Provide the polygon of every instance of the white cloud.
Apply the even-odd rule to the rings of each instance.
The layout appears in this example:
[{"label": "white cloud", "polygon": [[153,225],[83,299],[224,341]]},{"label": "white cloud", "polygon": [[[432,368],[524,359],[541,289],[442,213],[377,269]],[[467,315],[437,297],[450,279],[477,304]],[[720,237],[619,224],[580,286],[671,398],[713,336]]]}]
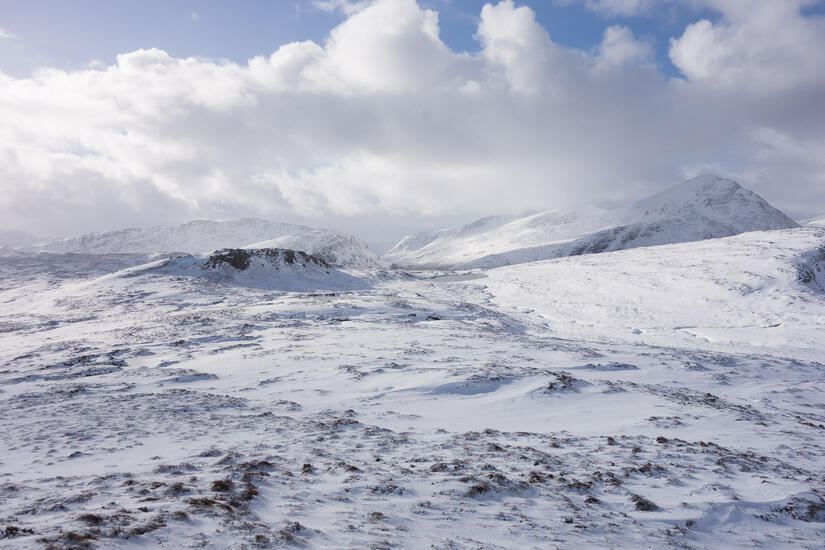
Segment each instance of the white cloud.
[{"label": "white cloud", "polygon": [[370,92],[407,91],[438,86],[450,79],[455,72],[460,70],[456,63],[457,59],[439,39],[438,15],[435,11],[420,9],[414,0],[393,0],[377,2],[368,8],[353,15],[332,31],[327,41],[324,54],[313,67],[307,69],[305,75],[316,86],[357,93]]},{"label": "white cloud", "polygon": [[1,27],[0,28],[0,40],[16,40],[17,36],[13,33]]},{"label": "white cloud", "polygon": [[705,0],[707,5],[721,13],[723,19],[716,23],[703,19],[688,26],[680,37],[671,40],[670,57],[674,64],[693,82],[716,88],[733,89],[750,93],[784,92],[806,86],[825,86],[825,17],[804,17],[800,10],[810,2],[803,0],[761,0],[755,1],[733,0]]},{"label": "white cloud", "polygon": [[[366,231],[366,220],[385,222],[382,233],[411,227],[410,216],[467,218],[488,213],[629,199],[669,184],[694,166],[709,166],[742,178],[780,206],[811,209],[824,175],[821,164],[799,160],[823,150],[825,119],[820,100],[825,85],[797,65],[769,95],[747,91],[747,79],[770,80],[747,62],[753,45],[729,38],[750,22],[731,12],[721,24],[722,39],[714,35],[684,59],[687,80],[667,80],[650,63],[650,47],[623,27],[608,27],[601,46],[591,54],[561,47],[537,24],[532,11],[508,1],[483,7],[477,33],[482,50],[475,55],[453,52],[440,40],[437,14],[409,0],[381,0],[350,16],[320,45],[309,41],[283,45],[270,55],[241,64],[172,56],[155,48],[122,54],[111,67],[70,71],[44,69],[25,79],[0,74],[0,216],[6,224],[37,233],[64,233],[140,224],[174,222],[197,217],[261,216]],[[741,57],[744,69],[722,89],[707,82]],[[721,40],[730,51],[720,61],[702,51]],[[797,46],[779,41],[778,59],[791,58]],[[783,21],[805,29],[811,23],[797,12]]]},{"label": "white cloud", "polygon": [[651,63],[653,58],[653,47],[649,42],[637,40],[629,28],[622,26],[611,26],[606,29],[599,49],[598,68],[611,68],[629,64],[642,64]]},{"label": "white cloud", "polygon": [[547,74],[555,67],[551,58],[556,49],[547,32],[536,23],[532,10],[527,7],[515,7],[513,0],[504,0],[497,5],[487,4],[483,7],[477,35],[483,47],[482,53],[491,66],[501,68],[512,89],[521,92],[537,92],[541,84],[546,81]]}]

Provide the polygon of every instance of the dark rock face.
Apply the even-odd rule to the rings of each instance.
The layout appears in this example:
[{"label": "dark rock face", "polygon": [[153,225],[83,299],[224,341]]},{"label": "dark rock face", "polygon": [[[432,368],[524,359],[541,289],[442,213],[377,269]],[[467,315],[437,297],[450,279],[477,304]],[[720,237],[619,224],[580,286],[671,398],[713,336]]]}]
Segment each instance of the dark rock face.
[{"label": "dark rock face", "polygon": [[291,265],[311,266],[312,265],[326,269],[330,266],[322,259],[299,251],[275,248],[266,248],[262,249],[221,249],[209,256],[203,268],[215,268],[222,264],[227,264],[240,271],[247,269],[253,257],[261,257],[273,263],[285,263]]}]

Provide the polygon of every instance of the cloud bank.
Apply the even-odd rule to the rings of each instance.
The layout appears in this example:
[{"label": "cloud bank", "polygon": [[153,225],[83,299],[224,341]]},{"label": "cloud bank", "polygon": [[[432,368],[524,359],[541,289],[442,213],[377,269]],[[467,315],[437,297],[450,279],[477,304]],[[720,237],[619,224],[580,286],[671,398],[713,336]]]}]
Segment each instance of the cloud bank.
[{"label": "cloud bank", "polygon": [[[715,21],[698,20],[670,41],[670,57],[684,78],[668,79],[652,63],[652,46],[621,25],[607,25],[602,43],[588,53],[559,45],[535,20],[533,12],[508,0],[482,8],[477,29],[478,53],[455,53],[440,40],[438,14],[410,0],[382,0],[361,4],[320,45],[310,41],[284,44],[268,57],[256,57],[245,64],[196,58],[177,59],[156,48],[121,54],[112,66],[72,71],[45,68],[24,79],[0,74],[0,215],[7,226],[42,234],[58,234],[191,219],[254,216],[327,225],[349,219],[428,219],[629,200],[663,188],[682,177],[710,170],[735,177],[793,215],[813,215],[825,210],[825,21],[803,13],[803,0],[708,0],[700,2],[720,15]],[[647,1],[590,2],[617,11],[647,8]]]}]

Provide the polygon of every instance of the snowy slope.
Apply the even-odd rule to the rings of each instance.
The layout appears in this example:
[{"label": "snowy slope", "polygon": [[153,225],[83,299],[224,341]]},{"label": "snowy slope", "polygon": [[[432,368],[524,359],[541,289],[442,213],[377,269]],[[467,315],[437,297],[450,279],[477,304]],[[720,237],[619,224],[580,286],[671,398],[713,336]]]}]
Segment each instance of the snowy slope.
[{"label": "snowy slope", "polygon": [[684,182],[665,191],[626,207],[611,211],[593,209],[575,212],[550,211],[517,218],[486,218],[460,228],[443,230],[432,234],[418,234],[405,238],[384,256],[387,261],[403,265],[420,267],[487,268],[559,257],[728,236],[749,231],[797,227],[796,223],[754,194],[732,181],[712,176],[702,176]]},{"label": "snowy slope", "polygon": [[331,264],[364,267],[375,266],[378,258],[358,238],[335,231],[249,218],[229,221],[199,220],[176,226],[161,226],[145,228],[132,228],[102,233],[95,233],[42,243],[27,249],[48,252],[96,253],[134,253],[181,252],[201,254],[228,247],[246,247],[257,248],[276,247],[302,251],[319,257]]},{"label": "snowy slope", "polygon": [[[249,283],[223,263],[244,265],[244,257],[177,259],[123,271],[128,258],[99,255],[91,267],[72,254],[13,254],[0,257],[0,473],[0,547],[7,548],[343,548],[734,548],[821,549],[825,518],[825,364],[825,292],[821,285],[825,229],[801,228],[508,266],[467,277],[380,280],[364,290],[283,293]],[[249,270],[273,271],[250,260]]]},{"label": "snowy slope", "polygon": [[538,317],[551,333],[590,339],[612,338],[651,344],[690,346],[729,350],[781,348],[793,343],[793,353],[817,358],[822,348],[822,336],[825,332],[825,228],[800,228],[788,230],[752,232],[732,237],[583,256],[562,258],[489,270],[483,282],[495,303],[514,311],[529,311],[529,315]]}]

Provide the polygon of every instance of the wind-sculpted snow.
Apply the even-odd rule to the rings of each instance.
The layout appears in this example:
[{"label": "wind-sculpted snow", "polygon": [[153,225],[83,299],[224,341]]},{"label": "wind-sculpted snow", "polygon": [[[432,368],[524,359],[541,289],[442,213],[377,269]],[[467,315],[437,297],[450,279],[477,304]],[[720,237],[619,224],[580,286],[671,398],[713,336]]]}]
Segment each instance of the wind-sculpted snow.
[{"label": "wind-sculpted snow", "polygon": [[[255,252],[223,251],[213,255],[123,269],[140,258],[98,256],[96,265],[84,269],[78,255],[3,255],[0,294],[0,546],[8,548],[553,548],[821,548],[825,516],[825,345],[822,340],[825,294],[797,278],[797,265],[825,242],[823,229],[798,229],[555,260],[491,270],[483,277],[375,278],[366,289],[287,292],[195,275],[200,270],[255,270]],[[278,251],[278,265],[321,269],[324,265],[296,254],[291,265]]]},{"label": "wind-sculpted snow", "polygon": [[378,259],[362,241],[352,236],[330,230],[313,228],[258,219],[241,219],[226,221],[197,220],[181,225],[126,229],[101,233],[94,233],[32,245],[15,247],[15,249],[65,253],[105,254],[112,253],[180,253],[203,254],[222,248],[283,248],[297,250],[314,255],[334,265],[354,267],[377,267]]},{"label": "wind-sculpted snow", "polygon": [[571,212],[550,211],[517,218],[486,218],[457,229],[449,229],[430,234],[417,234],[404,239],[385,255],[385,260],[402,265],[464,269],[489,268],[568,256],[606,252],[639,247],[701,240],[734,235],[749,231],[799,227],[796,223],[754,194],[732,181],[712,176],[703,176],[682,183],[672,188],[627,207],[612,211],[594,210]]}]

